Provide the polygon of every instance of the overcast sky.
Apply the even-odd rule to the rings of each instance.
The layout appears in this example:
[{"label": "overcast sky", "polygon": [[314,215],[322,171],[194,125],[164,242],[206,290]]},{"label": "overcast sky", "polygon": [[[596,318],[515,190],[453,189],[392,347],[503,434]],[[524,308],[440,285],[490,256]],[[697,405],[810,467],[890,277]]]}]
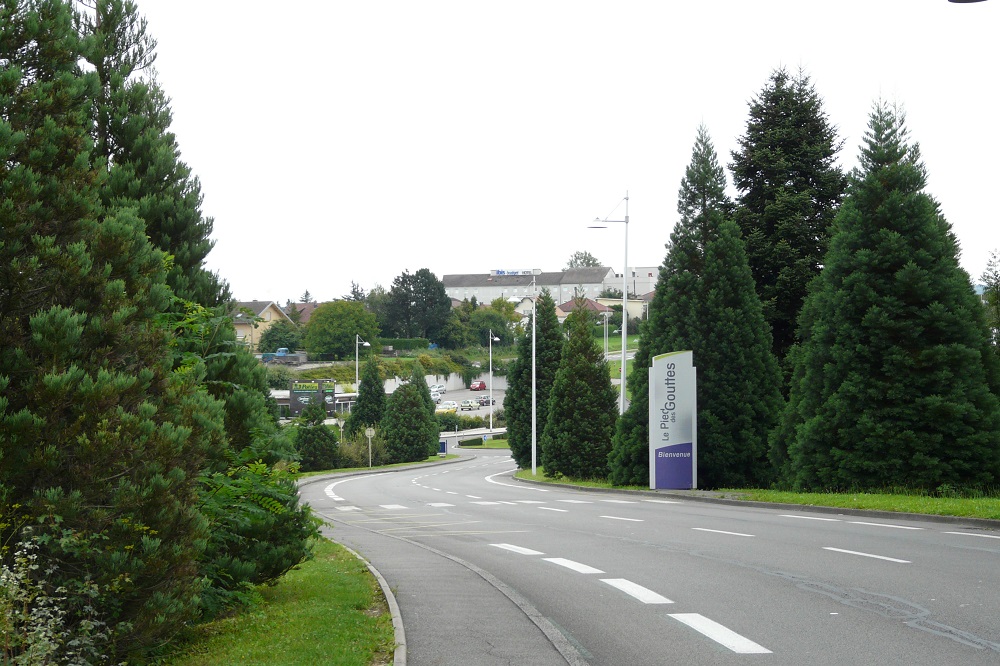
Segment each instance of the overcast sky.
[{"label": "overcast sky", "polygon": [[844,143],[839,162],[848,170],[854,166],[873,102],[880,97],[901,104],[929,172],[928,191],[936,197],[962,245],[962,266],[977,279],[1000,240],[997,219],[1000,137],[996,82],[1000,76],[1000,0],[962,5],[940,0],[749,0],[561,2],[552,1],[304,0],[295,1],[136,0],[158,45],[156,67],[171,104],[181,155],[202,181],[205,214],[214,218],[215,248],[208,259],[240,300],[296,300],[307,289],[319,301],[341,297],[355,281],[365,290],[426,266],[436,274],[485,273],[493,269],[562,269],[572,252],[584,249],[620,272],[625,253],[623,224],[600,230],[586,229],[595,217],[623,218],[625,192],[629,192],[628,265],[658,266],[677,216],[676,197],[700,122],[706,124],[724,166],[746,128],[748,105],[777,67],[808,73]]}]

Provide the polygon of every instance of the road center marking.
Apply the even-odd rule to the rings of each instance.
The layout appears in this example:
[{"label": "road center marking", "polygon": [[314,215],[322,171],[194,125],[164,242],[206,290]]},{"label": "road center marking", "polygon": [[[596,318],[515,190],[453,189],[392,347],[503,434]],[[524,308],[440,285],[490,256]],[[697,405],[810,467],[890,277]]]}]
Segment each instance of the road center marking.
[{"label": "road center marking", "polygon": [[551,507],[537,507],[542,510],[547,510],[557,512],[568,512],[568,510]]},{"label": "road center marking", "polygon": [[637,522],[644,522],[644,520],[640,519],[612,516],[603,515],[599,517],[610,519],[624,521]]},{"label": "road center marking", "polygon": [[455,505],[448,503],[438,502],[436,503],[429,503],[428,507],[429,506],[437,508],[450,507],[456,506]]},{"label": "road center marking", "polygon": [[383,508],[389,510],[404,510],[408,508],[407,506],[396,504],[389,504],[385,505],[379,505]]},{"label": "road center marking", "polygon": [[582,574],[601,574],[605,573],[604,571],[591,567],[587,565],[563,558],[544,558],[546,561],[565,567]]},{"label": "road center marking", "polygon": [[823,547],[823,549],[830,551],[856,555],[866,557],[899,563],[911,563],[910,561],[883,556],[872,554],[855,551],[847,550],[831,547]]},{"label": "road center marking", "polygon": [[604,582],[620,590],[646,604],[671,604],[673,601],[659,594],[626,579],[600,579]]},{"label": "road center marking", "polygon": [[492,546],[513,552],[525,555],[542,555],[545,553],[527,548],[505,543],[498,543],[496,544],[491,544]]},{"label": "road center marking", "polygon": [[722,625],[696,613],[685,613],[683,614],[670,614],[669,616],[690,627],[734,652],[742,654],[769,654],[771,651],[736,633]]},{"label": "road center marking", "polygon": [[705,528],[691,528],[694,530],[715,533],[737,536],[746,537],[753,537],[756,535],[749,534],[732,532],[728,531],[717,530]]}]

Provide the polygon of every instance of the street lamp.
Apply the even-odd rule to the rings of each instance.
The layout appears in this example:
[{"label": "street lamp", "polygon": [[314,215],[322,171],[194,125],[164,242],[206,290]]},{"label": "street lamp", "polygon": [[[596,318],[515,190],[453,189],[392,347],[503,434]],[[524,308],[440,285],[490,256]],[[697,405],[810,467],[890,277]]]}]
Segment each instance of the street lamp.
[{"label": "street lamp", "polygon": [[489,331],[489,400],[490,404],[489,427],[491,434],[493,429],[493,417],[494,403],[492,383],[492,341],[500,341],[500,339],[494,335],[491,329]]},{"label": "street lamp", "polygon": [[537,472],[537,402],[536,379],[536,305],[537,297],[535,293],[536,289],[536,276],[541,273],[541,269],[532,269],[532,276],[532,386],[531,397],[532,407],[531,451],[532,467],[532,476],[534,477]]},{"label": "street lamp", "polygon": [[366,347],[370,347],[370,343],[363,341],[357,333],[356,336],[356,360],[355,387],[355,391],[359,394],[359,345]]},{"label": "street lamp", "polygon": [[628,225],[629,221],[628,210],[629,196],[626,192],[625,203],[625,213],[624,220],[613,220],[596,218],[593,225],[588,228],[607,228],[607,224],[620,223],[624,224],[625,232],[625,241],[622,297],[622,306],[623,310],[621,331],[622,335],[621,368],[620,395],[620,413],[625,414],[626,378],[625,364],[627,353],[627,329],[628,313],[627,306],[628,300],[627,296],[628,290]]},{"label": "street lamp", "polygon": [[611,314],[610,310],[601,313],[604,320],[604,358],[605,362],[608,362],[609,350],[608,351],[609,343],[609,337],[608,333],[609,323],[609,318]]}]

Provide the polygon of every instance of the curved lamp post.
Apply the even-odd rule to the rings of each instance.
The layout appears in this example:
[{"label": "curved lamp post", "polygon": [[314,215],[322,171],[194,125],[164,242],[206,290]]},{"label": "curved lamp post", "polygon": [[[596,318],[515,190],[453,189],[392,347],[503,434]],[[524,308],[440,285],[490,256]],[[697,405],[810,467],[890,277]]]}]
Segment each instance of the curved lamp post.
[{"label": "curved lamp post", "polygon": [[623,223],[625,231],[625,243],[624,260],[622,297],[623,319],[621,328],[622,336],[621,367],[620,396],[620,411],[622,415],[625,411],[626,381],[627,329],[628,313],[627,309],[628,297],[628,265],[627,261],[628,251],[628,225],[629,221],[628,210],[629,197],[627,192],[625,199],[625,215],[624,220],[614,220],[595,218],[594,223],[587,228],[607,228],[608,224]]}]

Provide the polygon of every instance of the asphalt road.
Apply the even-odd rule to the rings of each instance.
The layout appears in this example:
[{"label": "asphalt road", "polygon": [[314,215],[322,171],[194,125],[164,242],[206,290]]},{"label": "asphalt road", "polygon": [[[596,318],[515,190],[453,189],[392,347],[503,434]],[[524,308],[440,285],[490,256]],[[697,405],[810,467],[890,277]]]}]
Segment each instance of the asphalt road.
[{"label": "asphalt road", "polygon": [[406,630],[410,665],[534,664],[651,665],[674,664],[1000,664],[1000,533],[963,525],[721,505],[644,496],[544,488],[518,483],[508,476],[514,465],[506,453],[483,452],[460,463],[366,476],[329,479],[302,487],[303,498],[334,524],[332,537],[362,553],[383,574],[396,594]]}]

